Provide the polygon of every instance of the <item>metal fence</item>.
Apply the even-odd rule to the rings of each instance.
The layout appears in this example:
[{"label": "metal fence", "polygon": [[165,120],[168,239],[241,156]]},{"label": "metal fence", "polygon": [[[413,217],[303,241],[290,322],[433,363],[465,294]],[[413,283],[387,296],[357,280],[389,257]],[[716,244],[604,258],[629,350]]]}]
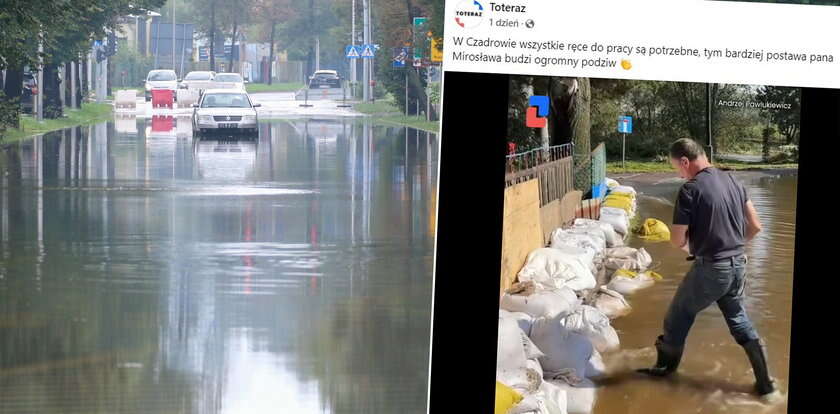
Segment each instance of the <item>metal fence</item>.
[{"label": "metal fence", "polygon": [[592,152],[581,155],[576,154],[574,157],[574,185],[576,190],[582,191],[586,199],[592,195],[593,188],[603,182],[606,175],[606,157],[605,146],[601,142]]},{"label": "metal fence", "polygon": [[573,147],[570,143],[544,149],[540,148],[518,154],[508,155],[506,162],[506,170],[505,183],[506,187],[537,178],[539,182],[540,190],[540,207],[553,201],[561,199],[567,192],[574,190],[573,167],[573,161],[572,157]]}]

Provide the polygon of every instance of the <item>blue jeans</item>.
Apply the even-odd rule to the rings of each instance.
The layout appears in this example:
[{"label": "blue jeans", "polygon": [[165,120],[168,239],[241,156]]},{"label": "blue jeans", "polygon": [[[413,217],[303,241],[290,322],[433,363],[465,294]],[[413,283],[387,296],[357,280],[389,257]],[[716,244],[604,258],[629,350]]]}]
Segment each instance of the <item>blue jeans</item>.
[{"label": "blue jeans", "polygon": [[667,344],[678,347],[684,346],[688,334],[697,314],[715,302],[722,312],[731,333],[739,345],[759,338],[743,306],[743,298],[746,282],[746,256],[740,255],[729,259],[713,262],[698,257],[678,288],[665,317],[663,341]]}]

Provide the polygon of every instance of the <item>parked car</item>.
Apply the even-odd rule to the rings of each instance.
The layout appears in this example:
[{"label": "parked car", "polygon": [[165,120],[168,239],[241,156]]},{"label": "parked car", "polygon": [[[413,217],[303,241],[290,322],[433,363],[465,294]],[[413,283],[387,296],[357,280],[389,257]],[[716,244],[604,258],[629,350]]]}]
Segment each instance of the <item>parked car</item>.
[{"label": "parked car", "polygon": [[205,89],[213,88],[213,83],[215,75],[215,72],[209,71],[192,71],[187,74],[179,84],[179,88],[184,89],[193,89],[201,91]]},{"label": "parked car", "polygon": [[194,105],[192,121],[194,136],[213,131],[236,132],[248,132],[256,135],[258,122],[256,108],[262,105],[258,103],[253,103],[246,92],[234,89],[207,89],[203,94],[198,103]]},{"label": "parked car", "polygon": [[335,70],[319,70],[309,77],[309,89],[318,88],[341,88],[341,78]]},{"label": "parked car", "polygon": [[151,101],[151,91],[154,89],[168,89],[173,90],[173,96],[178,86],[178,81],[177,76],[174,70],[153,70],[149,72],[145,81],[145,101]]},{"label": "parked car", "polygon": [[37,79],[33,73],[29,72],[23,72],[23,82],[20,101],[23,112],[29,113],[33,112],[35,96],[38,92],[38,88]]},{"label": "parked car", "polygon": [[240,74],[236,73],[217,73],[214,79],[215,89],[234,89],[245,92],[245,83],[247,83]]}]

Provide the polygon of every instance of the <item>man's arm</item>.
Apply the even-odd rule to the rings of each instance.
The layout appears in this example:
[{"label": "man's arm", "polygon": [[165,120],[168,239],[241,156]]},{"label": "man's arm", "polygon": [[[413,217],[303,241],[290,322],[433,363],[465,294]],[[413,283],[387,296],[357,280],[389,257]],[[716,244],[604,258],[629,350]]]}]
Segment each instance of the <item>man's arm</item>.
[{"label": "man's arm", "polygon": [[746,228],[745,241],[748,242],[752,240],[762,229],[760,221],[756,210],[751,200],[748,200],[745,205],[746,221]]},{"label": "man's arm", "polygon": [[683,225],[675,224],[672,225],[671,234],[670,240],[673,245],[689,253],[688,225]]}]

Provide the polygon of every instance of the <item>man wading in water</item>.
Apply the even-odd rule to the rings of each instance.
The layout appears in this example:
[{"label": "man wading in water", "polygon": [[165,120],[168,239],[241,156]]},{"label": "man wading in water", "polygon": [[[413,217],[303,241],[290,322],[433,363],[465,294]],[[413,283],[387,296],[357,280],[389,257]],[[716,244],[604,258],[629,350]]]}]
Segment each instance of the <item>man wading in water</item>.
[{"label": "man wading in water", "polygon": [[689,253],[693,264],[675,293],[664,321],[664,334],[658,337],[655,343],[658,355],[655,367],[638,370],[643,373],[654,376],[666,376],[676,371],[681,359],[686,338],[697,314],[715,302],[720,308],[733,337],[745,350],[755,374],[757,394],[764,396],[776,392],[776,384],[768,372],[766,348],[752,324],[743,305],[747,260],[743,248],[761,229],[760,221],[744,187],[729,174],[711,166],[702,147],[690,139],[680,139],[672,144],[670,150],[671,162],[681,177],[688,180],[680,189],[676,202],[671,237],[673,244]]}]

